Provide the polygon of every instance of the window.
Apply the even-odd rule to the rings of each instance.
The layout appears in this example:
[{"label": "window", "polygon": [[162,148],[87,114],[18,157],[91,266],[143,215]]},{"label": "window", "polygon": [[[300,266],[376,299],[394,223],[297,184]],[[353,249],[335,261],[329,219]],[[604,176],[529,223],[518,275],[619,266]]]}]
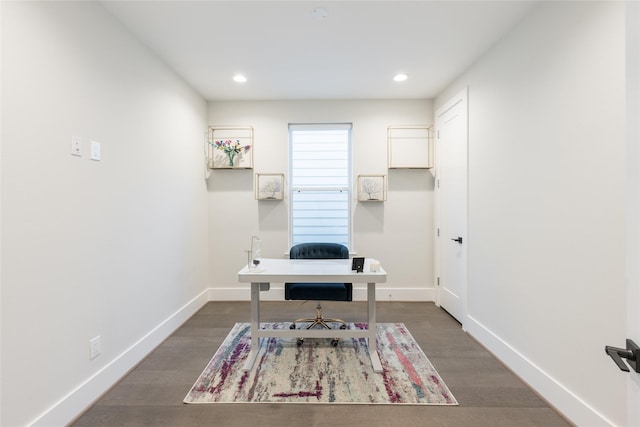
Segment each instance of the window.
[{"label": "window", "polygon": [[290,157],[290,228],[292,245],[309,242],[325,242],[340,243],[350,248],[350,223],[351,153],[351,124],[324,124],[312,125],[290,124],[289,129]]}]

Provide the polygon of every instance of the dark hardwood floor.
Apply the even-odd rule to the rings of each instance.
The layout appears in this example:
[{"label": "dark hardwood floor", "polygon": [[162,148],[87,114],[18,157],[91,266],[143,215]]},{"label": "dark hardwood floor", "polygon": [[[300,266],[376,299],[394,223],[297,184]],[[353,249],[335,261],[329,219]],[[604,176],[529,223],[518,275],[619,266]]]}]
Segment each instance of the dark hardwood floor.
[{"label": "dark hardwood floor", "polygon": [[[300,404],[210,404],[188,405],[181,402],[235,322],[250,321],[249,302],[211,302],[206,305],[73,423],[73,427],[150,426],[188,427],[209,425],[274,427],[291,426],[456,426],[519,427],[539,426],[550,427],[571,425],[473,339],[464,332],[456,321],[432,303],[404,302],[377,302],[378,322],[401,322],[405,324],[459,402],[458,406]],[[281,321],[315,314],[315,303],[287,302],[262,302],[261,309],[262,321]],[[366,302],[338,303],[322,303],[327,317],[340,317],[348,321],[360,321],[366,318]]]}]

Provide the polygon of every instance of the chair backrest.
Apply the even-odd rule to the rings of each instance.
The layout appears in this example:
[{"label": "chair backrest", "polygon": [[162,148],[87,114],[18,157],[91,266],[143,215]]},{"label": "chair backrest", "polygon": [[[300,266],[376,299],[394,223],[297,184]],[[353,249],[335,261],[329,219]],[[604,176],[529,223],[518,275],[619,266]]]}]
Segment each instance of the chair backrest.
[{"label": "chair backrest", "polygon": [[349,259],[349,252],[347,247],[343,245],[335,243],[302,243],[294,246],[290,249],[290,259]]}]

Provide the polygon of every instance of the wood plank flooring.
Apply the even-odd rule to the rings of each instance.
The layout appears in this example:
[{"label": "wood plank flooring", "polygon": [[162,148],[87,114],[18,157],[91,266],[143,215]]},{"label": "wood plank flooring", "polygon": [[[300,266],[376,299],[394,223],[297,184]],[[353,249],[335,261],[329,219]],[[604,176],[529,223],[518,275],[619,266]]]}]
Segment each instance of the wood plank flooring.
[{"label": "wood plank flooring", "polygon": [[[459,406],[329,405],[313,404],[214,404],[186,405],[182,400],[230,330],[236,322],[250,322],[249,302],[209,302],[71,425],[77,427],[151,426],[155,427],[232,426],[288,427],[293,426],[396,426],[551,427],[571,425],[473,339],[460,329],[460,325],[445,312],[431,303],[409,302],[377,302],[378,322],[401,322],[405,324],[459,402]],[[262,302],[261,313],[262,321],[279,321],[315,315],[315,302]],[[328,317],[339,317],[347,321],[361,321],[366,319],[366,303],[323,302],[324,315]]]}]

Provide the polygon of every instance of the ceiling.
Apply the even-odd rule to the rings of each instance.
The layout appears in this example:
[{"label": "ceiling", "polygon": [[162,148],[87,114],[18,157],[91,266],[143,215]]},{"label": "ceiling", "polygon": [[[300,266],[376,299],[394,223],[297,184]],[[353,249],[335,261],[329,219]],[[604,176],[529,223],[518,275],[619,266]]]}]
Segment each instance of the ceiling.
[{"label": "ceiling", "polygon": [[[103,1],[104,7],[207,100],[372,99],[432,99],[521,20],[534,7],[535,1],[323,1],[301,0],[279,1]],[[231,78],[239,72],[247,77],[247,83],[236,83]],[[393,82],[393,76],[401,72],[409,75],[405,82]]]}]

